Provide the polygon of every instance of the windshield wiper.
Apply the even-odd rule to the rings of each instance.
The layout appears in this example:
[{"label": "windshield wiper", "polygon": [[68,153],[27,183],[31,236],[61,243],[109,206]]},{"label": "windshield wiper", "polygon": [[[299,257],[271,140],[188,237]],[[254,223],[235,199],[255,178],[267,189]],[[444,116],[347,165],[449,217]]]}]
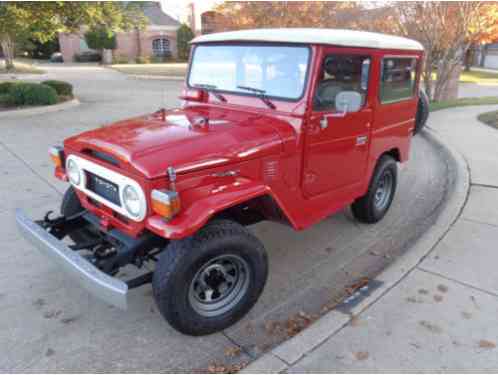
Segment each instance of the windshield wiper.
[{"label": "windshield wiper", "polygon": [[225,102],[227,101],[225,97],[221,94],[215,91],[212,91],[217,89],[217,87],[216,85],[208,84],[193,84],[194,87],[203,89],[211,93],[218,99],[223,102]]},{"label": "windshield wiper", "polygon": [[273,109],[277,108],[276,107],[271,101],[266,94],[266,90],[251,87],[247,86],[237,86],[237,88],[255,93],[269,108]]}]

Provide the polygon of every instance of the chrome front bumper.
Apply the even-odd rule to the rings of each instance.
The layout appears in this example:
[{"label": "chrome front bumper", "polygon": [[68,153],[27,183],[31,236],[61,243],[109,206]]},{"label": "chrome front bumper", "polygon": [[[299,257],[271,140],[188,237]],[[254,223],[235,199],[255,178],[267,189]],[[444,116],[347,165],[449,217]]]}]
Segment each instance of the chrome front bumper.
[{"label": "chrome front bumper", "polygon": [[43,228],[27,217],[19,208],[16,212],[16,221],[21,234],[36,247],[43,254],[51,258],[73,279],[77,282],[91,294],[107,303],[122,309],[127,309],[127,299],[128,285],[121,280],[112,277],[101,271],[75,251],[71,250],[67,245],[50,234]]}]

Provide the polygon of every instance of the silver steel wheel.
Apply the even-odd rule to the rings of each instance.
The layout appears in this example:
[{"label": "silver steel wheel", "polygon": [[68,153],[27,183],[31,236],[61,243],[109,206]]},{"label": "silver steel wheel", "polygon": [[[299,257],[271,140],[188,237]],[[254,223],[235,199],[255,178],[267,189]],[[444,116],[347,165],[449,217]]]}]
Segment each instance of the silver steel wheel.
[{"label": "silver steel wheel", "polygon": [[218,316],[230,310],[237,305],[247,292],[250,278],[250,270],[246,261],[239,256],[230,254],[218,256],[204,264],[196,274],[192,280],[189,290],[188,298],[192,308],[201,316],[210,317]]},{"label": "silver steel wheel", "polygon": [[393,192],[394,176],[390,170],[385,170],[379,181],[376,192],[375,193],[374,202],[376,209],[380,211],[384,210],[389,203]]}]

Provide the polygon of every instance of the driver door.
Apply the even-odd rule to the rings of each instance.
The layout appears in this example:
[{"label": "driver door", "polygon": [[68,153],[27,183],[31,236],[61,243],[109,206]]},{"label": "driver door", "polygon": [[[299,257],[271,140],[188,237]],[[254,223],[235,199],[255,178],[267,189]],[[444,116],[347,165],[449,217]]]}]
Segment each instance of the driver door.
[{"label": "driver door", "polygon": [[[320,74],[314,89],[313,112],[307,128],[305,152],[303,187],[305,195],[309,197],[325,193],[347,191],[362,182],[366,170],[370,140],[370,129],[373,118],[373,112],[367,96],[370,84],[371,68],[372,57],[365,54],[357,54],[341,53],[331,48],[325,51]],[[362,100],[361,108],[356,112],[339,112],[335,107],[335,98],[340,91],[355,91],[361,94]]]}]

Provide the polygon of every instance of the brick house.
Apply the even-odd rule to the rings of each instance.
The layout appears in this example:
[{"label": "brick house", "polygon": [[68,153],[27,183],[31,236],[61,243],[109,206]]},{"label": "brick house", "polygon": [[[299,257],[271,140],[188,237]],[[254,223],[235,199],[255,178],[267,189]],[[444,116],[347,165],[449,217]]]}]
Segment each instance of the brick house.
[{"label": "brick house", "polygon": [[[176,36],[176,32],[181,24],[177,21],[162,11],[160,3],[156,2],[149,2],[144,5],[144,14],[150,20],[145,30],[139,31],[122,32],[117,34],[117,47],[113,55],[126,57],[131,61],[135,60],[138,56],[156,56],[161,57],[166,56],[177,57]],[[65,62],[69,62],[74,61],[74,55],[89,50],[83,35],[59,33],[60,52],[62,53]]]},{"label": "brick house", "polygon": [[498,43],[491,43],[489,44],[481,45],[476,48],[474,56],[474,64],[481,67],[493,69],[498,69]]}]

